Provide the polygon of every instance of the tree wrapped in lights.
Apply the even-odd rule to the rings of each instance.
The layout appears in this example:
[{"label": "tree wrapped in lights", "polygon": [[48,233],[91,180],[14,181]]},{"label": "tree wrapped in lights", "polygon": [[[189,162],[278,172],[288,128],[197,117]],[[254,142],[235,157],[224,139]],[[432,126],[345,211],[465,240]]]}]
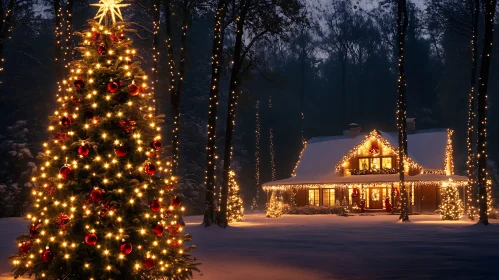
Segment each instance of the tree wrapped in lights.
[{"label": "tree wrapped in lights", "polygon": [[244,217],[243,199],[241,198],[239,186],[235,179],[235,173],[232,169],[229,173],[229,184],[227,210],[227,218],[229,223],[233,223],[235,222],[242,221]]},{"label": "tree wrapped in lights", "polygon": [[464,213],[464,209],[463,204],[459,196],[459,192],[457,186],[451,184],[443,188],[442,201],[440,207],[440,215],[443,220],[457,220],[462,217]]},{"label": "tree wrapped in lights", "polygon": [[[105,25],[89,20],[90,29],[78,35],[83,38],[77,50],[82,53],[82,59],[72,63],[69,77],[61,83],[57,97],[59,107],[49,119],[52,137],[43,145],[44,149],[39,176],[33,178],[33,205],[27,217],[31,222],[28,233],[18,237],[19,252],[12,256],[16,277],[35,274],[36,279],[189,279],[196,268],[195,260],[189,253],[193,247],[184,248],[184,244],[192,238],[183,232],[183,227],[176,222],[184,209],[181,200],[172,193],[176,185],[167,178],[169,164],[161,160],[162,149],[159,124],[163,117],[153,115],[152,94],[148,91],[147,78],[134,57],[136,52],[132,47],[132,42],[126,35],[129,23],[110,21],[108,17]],[[105,0],[102,4],[109,4],[108,8],[113,8],[113,0]]]},{"label": "tree wrapped in lights", "polygon": [[278,196],[276,192],[274,191],[271,196],[270,202],[267,204],[266,213],[266,217],[271,218],[277,218],[281,217],[283,210],[283,205],[282,201],[280,201]]}]

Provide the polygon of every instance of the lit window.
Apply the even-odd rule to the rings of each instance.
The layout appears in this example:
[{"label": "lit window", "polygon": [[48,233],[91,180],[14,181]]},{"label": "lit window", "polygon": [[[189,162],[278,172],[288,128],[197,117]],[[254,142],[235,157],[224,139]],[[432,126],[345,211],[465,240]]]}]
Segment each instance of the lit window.
[{"label": "lit window", "polygon": [[312,189],[310,190],[309,191],[309,205],[314,206],[319,206],[319,190],[317,189]]},{"label": "lit window", "polygon": [[323,189],[323,206],[326,207],[331,207],[335,205],[335,189]]},{"label": "lit window", "polygon": [[381,167],[380,162],[381,164],[380,158],[372,158],[370,159],[371,161],[370,166],[371,168],[369,169],[374,170],[379,170]]},{"label": "lit window", "polygon": [[369,159],[367,158],[362,158],[360,159],[359,160],[359,170],[368,170],[369,168]]},{"label": "lit window", "polygon": [[382,158],[382,167],[386,169],[391,169],[392,167],[392,158],[390,157],[386,157]]}]

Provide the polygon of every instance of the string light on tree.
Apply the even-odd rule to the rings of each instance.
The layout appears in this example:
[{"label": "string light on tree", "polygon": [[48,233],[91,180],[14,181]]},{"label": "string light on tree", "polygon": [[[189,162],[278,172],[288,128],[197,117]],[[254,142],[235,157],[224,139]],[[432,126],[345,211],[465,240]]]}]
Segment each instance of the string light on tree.
[{"label": "string light on tree", "polygon": [[236,174],[232,169],[229,173],[229,190],[228,194],[227,213],[227,219],[229,223],[232,223],[242,221],[244,217],[243,199],[241,198],[239,186],[235,178]]},{"label": "string light on tree", "polygon": [[455,184],[451,182],[446,182],[442,184],[441,193],[442,191],[442,199],[441,204],[439,208],[440,212],[440,217],[444,220],[457,220],[461,218],[464,214],[464,210],[462,202],[459,196],[459,191]]},{"label": "string light on tree", "polygon": [[255,179],[256,191],[255,196],[253,199],[251,208],[252,210],[256,210],[258,209],[258,205],[260,188],[260,136],[261,138],[260,131],[260,127],[259,104],[259,100],[257,100],[255,106],[256,111],[255,116],[255,151]]}]

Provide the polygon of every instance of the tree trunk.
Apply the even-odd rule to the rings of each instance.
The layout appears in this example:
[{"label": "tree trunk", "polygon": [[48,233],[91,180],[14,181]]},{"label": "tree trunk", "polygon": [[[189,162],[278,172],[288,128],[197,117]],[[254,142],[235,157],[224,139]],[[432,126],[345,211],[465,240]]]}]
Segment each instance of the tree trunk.
[{"label": "tree trunk", "polygon": [[67,0],[66,4],[65,17],[65,31],[64,38],[65,36],[65,41],[64,62],[65,72],[64,70],[65,73],[72,59],[72,24],[73,18],[72,19],[73,6],[73,0]]},{"label": "tree trunk", "polygon": [[239,88],[238,84],[242,61],[241,59],[241,55],[243,43],[243,36],[245,20],[246,16],[251,0],[243,0],[241,4],[243,6],[240,14],[236,21],[236,36],[234,48],[233,59],[229,89],[229,98],[227,115],[224,150],[223,175],[221,190],[221,199],[220,210],[217,222],[219,226],[226,227],[228,223],[227,218],[228,189],[229,183],[229,172],[231,168],[232,146],[232,141],[235,122],[235,114]]},{"label": "tree trunk", "polygon": [[404,160],[407,156],[407,140],[406,113],[407,107],[406,102],[405,81],[404,56],[405,34],[408,22],[406,0],[398,0],[397,22],[398,40],[399,45],[398,54],[398,67],[399,71],[398,76],[398,115],[397,119],[398,121],[398,142],[399,178],[400,182],[399,184],[401,199],[401,212],[399,220],[404,221],[409,221],[408,212],[408,197],[405,184],[404,171]]},{"label": "tree trunk", "polygon": [[183,77],[185,72],[187,53],[187,33],[190,21],[190,0],[184,0],[182,10],[183,8],[182,25],[182,32],[180,40],[180,59],[179,63],[177,76],[176,91],[174,94],[174,98],[172,98],[172,108],[173,118],[172,145],[172,176],[176,176],[178,167],[178,144],[179,138],[180,116],[181,97],[183,88]]},{"label": "tree trunk", "polygon": [[479,202],[479,219],[478,223],[488,225],[487,200],[487,165],[486,128],[487,120],[486,116],[487,106],[487,97],[489,74],[493,47],[492,49],[494,30],[494,19],[496,8],[497,0],[483,0],[483,5],[485,17],[485,24],[483,44],[482,59],[479,80],[478,93],[477,97],[478,101],[478,108],[477,127],[478,131],[477,144],[478,171],[477,182]]},{"label": "tree trunk", "polygon": [[10,34],[12,15],[13,17],[14,0],[9,0],[7,8],[7,11],[4,16],[4,14],[3,5],[1,8],[0,12],[2,19],[1,17],[0,42],[0,84],[4,83],[3,82],[4,60],[4,46],[5,42],[9,37],[9,32]]},{"label": "tree trunk", "polygon": [[153,42],[152,46],[153,52],[153,64],[152,73],[153,89],[153,93],[155,105],[156,115],[160,114],[160,105],[161,103],[158,94],[158,82],[159,60],[159,48],[160,32],[159,34],[160,26],[160,8],[161,4],[160,0],[154,0],[153,5]]},{"label": "tree trunk", "polygon": [[475,212],[475,203],[476,199],[475,192],[475,159],[473,151],[473,142],[474,128],[476,125],[475,100],[475,94],[476,77],[478,53],[478,41],[477,37],[478,31],[479,4],[479,0],[470,0],[470,6],[472,13],[472,37],[471,41],[472,53],[471,78],[470,82],[468,114],[467,133],[467,152],[468,156],[467,160],[468,174],[467,197],[468,206],[467,211],[469,220],[474,220]]},{"label": "tree trunk", "polygon": [[63,60],[61,47],[62,47],[63,28],[62,24],[63,18],[62,8],[60,4],[60,0],[53,0],[53,6],[55,18],[55,36],[56,34],[55,41],[56,41],[55,46],[55,59],[56,75],[56,79],[58,83],[62,80],[62,66]]},{"label": "tree trunk", "polygon": [[212,68],[210,88],[207,133],[207,159],[206,182],[205,213],[203,222],[205,226],[209,226],[213,223],[214,217],[214,199],[215,177],[216,155],[216,127],[218,103],[219,83],[221,68],[221,57],[223,53],[223,25],[226,9],[226,0],[218,0],[218,3],[215,16],[214,29],[214,34],[212,56]]}]

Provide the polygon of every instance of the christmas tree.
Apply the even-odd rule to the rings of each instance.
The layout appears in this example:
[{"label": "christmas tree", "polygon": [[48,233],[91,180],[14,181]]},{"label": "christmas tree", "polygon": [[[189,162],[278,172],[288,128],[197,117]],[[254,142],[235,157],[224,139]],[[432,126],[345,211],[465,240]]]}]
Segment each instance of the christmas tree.
[{"label": "christmas tree", "polygon": [[239,187],[235,179],[235,172],[231,170],[229,173],[229,188],[227,210],[227,218],[229,223],[237,222],[242,221],[244,217],[243,213],[244,211],[243,204],[243,200],[241,197]]},{"label": "christmas tree", "polygon": [[440,207],[440,215],[443,220],[458,220],[463,216],[464,212],[462,201],[459,197],[459,193],[458,188],[454,185],[449,185],[443,188],[442,199]]},{"label": "christmas tree", "polygon": [[162,148],[159,124],[162,118],[154,115],[152,95],[148,89],[146,76],[134,58],[136,53],[132,46],[132,41],[125,35],[131,31],[128,23],[115,21],[121,17],[120,7],[127,6],[119,0],[100,0],[97,17],[100,21],[89,20],[90,29],[78,35],[82,38],[78,50],[83,55],[71,64],[69,77],[61,83],[57,97],[59,107],[49,119],[49,129],[53,137],[43,145],[44,149],[39,176],[33,178],[33,205],[27,217],[31,222],[28,233],[17,238],[19,252],[12,256],[16,277],[35,274],[36,279],[189,279],[196,268],[195,260],[189,253],[193,247],[184,248],[184,244],[190,237],[177,222],[184,208],[179,198],[173,194],[176,181],[167,178],[169,164],[161,160]]},{"label": "christmas tree", "polygon": [[271,196],[270,202],[267,205],[266,213],[266,217],[271,218],[277,218],[281,217],[283,209],[283,205],[282,201],[280,201],[276,193],[277,192],[273,192]]}]

